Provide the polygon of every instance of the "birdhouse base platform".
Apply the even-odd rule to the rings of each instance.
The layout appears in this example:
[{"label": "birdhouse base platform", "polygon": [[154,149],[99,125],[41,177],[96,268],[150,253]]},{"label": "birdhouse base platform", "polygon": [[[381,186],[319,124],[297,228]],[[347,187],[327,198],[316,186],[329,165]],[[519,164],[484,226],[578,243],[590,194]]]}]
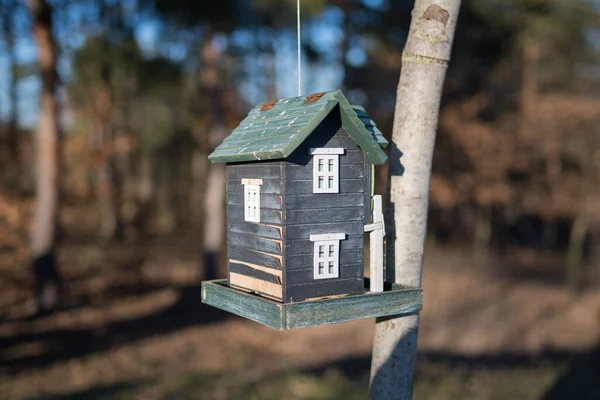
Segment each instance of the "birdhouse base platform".
[{"label": "birdhouse base platform", "polygon": [[413,314],[421,310],[423,301],[422,289],[393,284],[385,284],[383,292],[368,292],[369,280],[365,279],[365,293],[340,297],[325,298],[291,303],[282,303],[251,293],[240,290],[229,286],[227,279],[202,282],[202,302],[207,304],[279,330],[288,330],[307,327],[344,322],[367,318]]}]

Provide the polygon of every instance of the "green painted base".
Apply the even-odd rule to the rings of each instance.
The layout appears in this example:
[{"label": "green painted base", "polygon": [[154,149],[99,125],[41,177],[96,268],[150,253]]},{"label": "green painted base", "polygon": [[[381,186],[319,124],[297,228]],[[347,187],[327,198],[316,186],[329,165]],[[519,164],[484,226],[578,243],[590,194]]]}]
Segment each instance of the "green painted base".
[{"label": "green painted base", "polygon": [[[202,302],[246,318],[280,330],[288,330],[307,327],[344,322],[361,319],[397,315],[407,315],[416,313],[422,309],[423,296],[421,288],[415,288],[398,285],[387,285],[384,292],[378,293],[365,292],[364,294],[305,301],[294,303],[282,303],[229,287],[226,279],[222,280],[206,281],[202,283]],[[368,287],[368,279],[365,279],[365,287]]]}]

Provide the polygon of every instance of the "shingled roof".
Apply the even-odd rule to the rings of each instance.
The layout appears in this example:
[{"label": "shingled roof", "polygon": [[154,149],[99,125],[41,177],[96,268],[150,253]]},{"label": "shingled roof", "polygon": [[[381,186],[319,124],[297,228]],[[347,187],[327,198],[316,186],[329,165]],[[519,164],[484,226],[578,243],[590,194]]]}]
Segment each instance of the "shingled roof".
[{"label": "shingled roof", "polygon": [[340,90],[285,99],[256,106],[232,133],[216,149],[209,157],[210,162],[235,162],[285,159],[310,135],[323,120],[338,104],[343,126],[354,141],[362,150],[371,163],[377,165],[385,163],[388,158],[382,149],[389,144],[363,107],[350,105]]}]

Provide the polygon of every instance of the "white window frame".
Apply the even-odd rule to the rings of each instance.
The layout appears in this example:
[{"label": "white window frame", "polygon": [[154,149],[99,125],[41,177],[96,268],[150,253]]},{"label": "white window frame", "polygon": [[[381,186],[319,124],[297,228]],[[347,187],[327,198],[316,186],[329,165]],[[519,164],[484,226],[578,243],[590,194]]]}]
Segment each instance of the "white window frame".
[{"label": "white window frame", "polygon": [[262,179],[242,179],[242,183],[244,186],[244,217],[245,221],[249,222],[260,223],[260,187],[262,184]]},{"label": "white window frame", "polygon": [[311,148],[310,152],[313,157],[313,193],[339,193],[339,156],[345,153],[343,148]]},{"label": "white window frame", "polygon": [[313,277],[315,280],[339,278],[339,264],[340,240],[345,239],[346,235],[342,233],[332,234],[311,235],[310,240],[314,242],[313,269]]}]

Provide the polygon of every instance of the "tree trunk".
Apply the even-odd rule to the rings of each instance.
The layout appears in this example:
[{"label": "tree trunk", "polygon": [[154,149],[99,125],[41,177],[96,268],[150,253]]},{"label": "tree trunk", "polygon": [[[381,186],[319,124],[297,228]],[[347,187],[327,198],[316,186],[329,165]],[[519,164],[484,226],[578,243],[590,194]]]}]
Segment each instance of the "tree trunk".
[{"label": "tree trunk", "polygon": [[3,33],[6,41],[7,49],[6,55],[9,67],[10,75],[10,85],[9,94],[10,110],[7,128],[6,140],[10,161],[14,162],[19,160],[18,146],[19,145],[18,130],[18,122],[17,91],[18,73],[15,37],[16,37],[15,26],[13,22],[15,11],[17,7],[16,0],[12,0],[5,6],[6,8],[1,15],[2,19]]},{"label": "tree trunk", "polygon": [[99,156],[95,174],[97,203],[100,216],[99,238],[108,243],[116,237],[120,227],[120,215],[118,205],[118,192],[116,182],[116,173],[114,165],[114,143],[113,120],[113,101],[110,87],[109,66],[103,73],[103,85],[97,94],[96,105],[97,129],[95,141],[95,146]]},{"label": "tree trunk", "polygon": [[344,15],[343,30],[343,37],[341,45],[341,63],[344,73],[344,77],[342,83],[342,91],[347,92],[353,87],[353,80],[351,68],[347,58],[350,47],[351,31],[352,26],[351,23],[352,7],[353,9],[352,0],[345,0],[340,4]]},{"label": "tree trunk", "polygon": [[[224,201],[226,181],[225,169],[223,165],[209,165],[208,170],[204,203],[204,259],[205,279],[213,279],[218,275],[217,271],[221,269],[219,263],[219,256],[224,238],[225,222],[225,201]],[[205,95],[208,95],[209,113],[209,126],[207,130],[208,137],[203,141],[207,148],[213,150],[225,137],[224,116],[221,101],[221,91],[219,87],[218,70],[218,65],[221,54],[213,43],[212,34],[208,34],[202,48],[203,69],[201,78]]]},{"label": "tree trunk", "polygon": [[539,86],[538,67],[541,51],[539,42],[533,38],[529,37],[524,40],[522,49],[523,65],[522,79],[521,96],[521,103],[522,111],[526,124],[531,123],[531,118],[535,115],[537,105],[539,102]]},{"label": "tree trunk", "polygon": [[59,139],[58,108],[55,96],[57,82],[56,67],[56,49],[52,31],[52,9],[46,0],[29,0],[28,4],[33,20],[33,33],[38,49],[38,53],[42,86],[41,91],[41,102],[39,118],[36,134],[37,155],[36,176],[36,199],[31,238],[33,261],[33,268],[36,280],[36,296],[38,313],[45,313],[54,310],[57,305],[61,286],[55,256],[57,221],[58,221],[59,173],[58,161],[59,157]]},{"label": "tree trunk", "polygon": [[7,33],[10,58],[11,84],[9,94],[11,106],[11,110],[9,118],[8,131],[8,144],[12,160],[18,162],[19,160],[19,147],[18,124],[18,96],[17,91],[18,73],[18,69],[16,51],[16,45],[14,39],[14,32]]},{"label": "tree trunk", "polygon": [[578,214],[572,224],[570,232],[568,253],[567,254],[567,281],[572,288],[576,290],[580,290],[583,283],[583,256],[585,240],[588,233],[590,222],[590,218],[584,214]]},{"label": "tree trunk", "polygon": [[267,45],[267,48],[265,54],[265,93],[268,101],[278,101],[277,73],[277,64],[276,41],[278,37],[278,29],[275,27],[270,27],[271,33],[271,39]]},{"label": "tree trunk", "polygon": [[485,271],[488,270],[489,264],[489,257],[490,245],[492,234],[492,211],[490,207],[481,205],[477,207],[474,237],[474,257],[477,269],[481,271]]},{"label": "tree trunk", "polygon": [[[386,227],[390,227],[386,274],[388,281],[419,287],[421,283],[431,168],[443,84],[445,77],[460,6],[460,0],[416,0],[407,43],[403,53],[403,65],[398,89],[390,161],[390,204],[388,208]],[[412,395],[412,384],[414,365],[416,356],[419,315],[409,317],[379,318],[376,323],[371,374],[370,399],[410,399]]]},{"label": "tree trunk", "polygon": [[222,249],[223,238],[225,237],[225,200],[226,172],[224,164],[210,164],[206,190],[206,195],[204,205],[205,209],[204,230],[204,249],[205,253],[204,270],[204,275],[205,279],[209,280],[218,278],[220,274],[220,260],[219,256]]}]

